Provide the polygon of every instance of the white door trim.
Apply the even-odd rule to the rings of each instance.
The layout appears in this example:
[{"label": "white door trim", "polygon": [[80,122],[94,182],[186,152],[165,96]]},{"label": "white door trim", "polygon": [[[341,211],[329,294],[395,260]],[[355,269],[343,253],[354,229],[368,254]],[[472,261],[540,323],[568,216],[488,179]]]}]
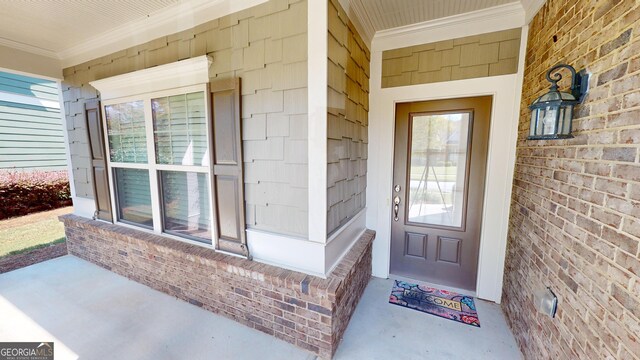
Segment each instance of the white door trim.
[{"label": "white door trim", "polygon": [[[391,88],[381,89],[381,73],[382,51],[372,51],[370,109],[369,116],[369,150],[367,186],[367,227],[376,230],[377,234],[373,246],[373,276],[385,278],[389,277],[391,221],[390,197],[392,190],[395,117],[395,104],[400,102],[421,101],[487,95],[493,95],[493,102],[487,168],[478,270],[477,297],[499,303],[501,299],[511,194],[515,159],[515,148],[519,118],[524,62],[524,51],[522,48],[518,74]],[[526,47],[527,27],[523,27],[521,46]]]}]

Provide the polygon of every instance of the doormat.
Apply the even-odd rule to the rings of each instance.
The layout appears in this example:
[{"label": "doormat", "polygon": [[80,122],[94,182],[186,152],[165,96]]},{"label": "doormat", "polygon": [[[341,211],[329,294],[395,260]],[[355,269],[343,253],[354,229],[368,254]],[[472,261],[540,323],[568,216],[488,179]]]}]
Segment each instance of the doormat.
[{"label": "doormat", "polygon": [[452,292],[396,280],[389,299],[390,303],[424,312],[430,314],[459,322],[480,328],[480,325],[473,297]]}]

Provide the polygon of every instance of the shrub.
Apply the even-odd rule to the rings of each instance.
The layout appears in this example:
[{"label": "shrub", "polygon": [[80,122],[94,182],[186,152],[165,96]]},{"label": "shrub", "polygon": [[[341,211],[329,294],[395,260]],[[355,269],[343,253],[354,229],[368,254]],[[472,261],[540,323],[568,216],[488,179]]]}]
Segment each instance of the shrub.
[{"label": "shrub", "polygon": [[70,187],[66,171],[0,171],[0,219],[24,215],[35,212],[49,210],[71,205]]}]

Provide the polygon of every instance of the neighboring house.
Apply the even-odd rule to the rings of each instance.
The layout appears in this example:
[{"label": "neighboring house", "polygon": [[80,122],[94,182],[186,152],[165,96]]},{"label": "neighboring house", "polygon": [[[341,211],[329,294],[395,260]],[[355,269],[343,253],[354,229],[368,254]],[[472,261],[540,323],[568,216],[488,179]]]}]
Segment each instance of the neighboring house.
[{"label": "neighboring house", "polygon": [[[75,214],[64,217],[69,252],[127,277],[290,342],[326,358],[332,357],[370,276],[410,278],[457,289],[502,306],[526,358],[638,358],[640,303],[640,121],[639,4],[634,1],[475,1],[419,2],[375,0],[303,0],[189,1],[166,5],[144,0],[135,4],[102,2],[58,4],[34,2],[27,11],[18,3],[3,4],[9,20],[0,30],[11,34],[0,48],[0,67],[57,79],[62,87]],[[527,106],[547,90],[546,70],[563,61],[592,74],[588,96],[575,110],[572,140],[528,140],[531,114]],[[533,294],[548,286],[561,302],[555,319],[537,313]],[[37,24],[46,19],[54,30],[45,33]],[[23,25],[10,19],[34,18]]]},{"label": "neighboring house", "polygon": [[67,162],[65,150],[65,140],[60,112],[59,85],[54,81],[4,72],[0,72],[0,169],[41,170],[67,170]]}]

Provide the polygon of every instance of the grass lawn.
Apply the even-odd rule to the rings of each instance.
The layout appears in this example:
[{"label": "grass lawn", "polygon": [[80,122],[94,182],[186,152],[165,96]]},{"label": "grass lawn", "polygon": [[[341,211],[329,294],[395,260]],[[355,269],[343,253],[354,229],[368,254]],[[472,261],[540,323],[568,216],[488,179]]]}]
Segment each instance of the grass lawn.
[{"label": "grass lawn", "polygon": [[[428,168],[428,177],[431,181],[435,181],[434,172],[437,177],[439,181],[448,182],[455,182],[456,180],[457,167],[453,166],[448,167],[442,166],[434,166]],[[411,166],[411,180],[420,180],[424,171],[425,167],[423,166]]]},{"label": "grass lawn", "polygon": [[13,218],[0,221],[0,257],[10,254],[19,253],[34,248],[45,246],[52,243],[64,241],[65,237],[63,224],[58,220],[58,216],[72,212],[72,207],[66,207],[64,208],[22,216],[17,218]]}]

